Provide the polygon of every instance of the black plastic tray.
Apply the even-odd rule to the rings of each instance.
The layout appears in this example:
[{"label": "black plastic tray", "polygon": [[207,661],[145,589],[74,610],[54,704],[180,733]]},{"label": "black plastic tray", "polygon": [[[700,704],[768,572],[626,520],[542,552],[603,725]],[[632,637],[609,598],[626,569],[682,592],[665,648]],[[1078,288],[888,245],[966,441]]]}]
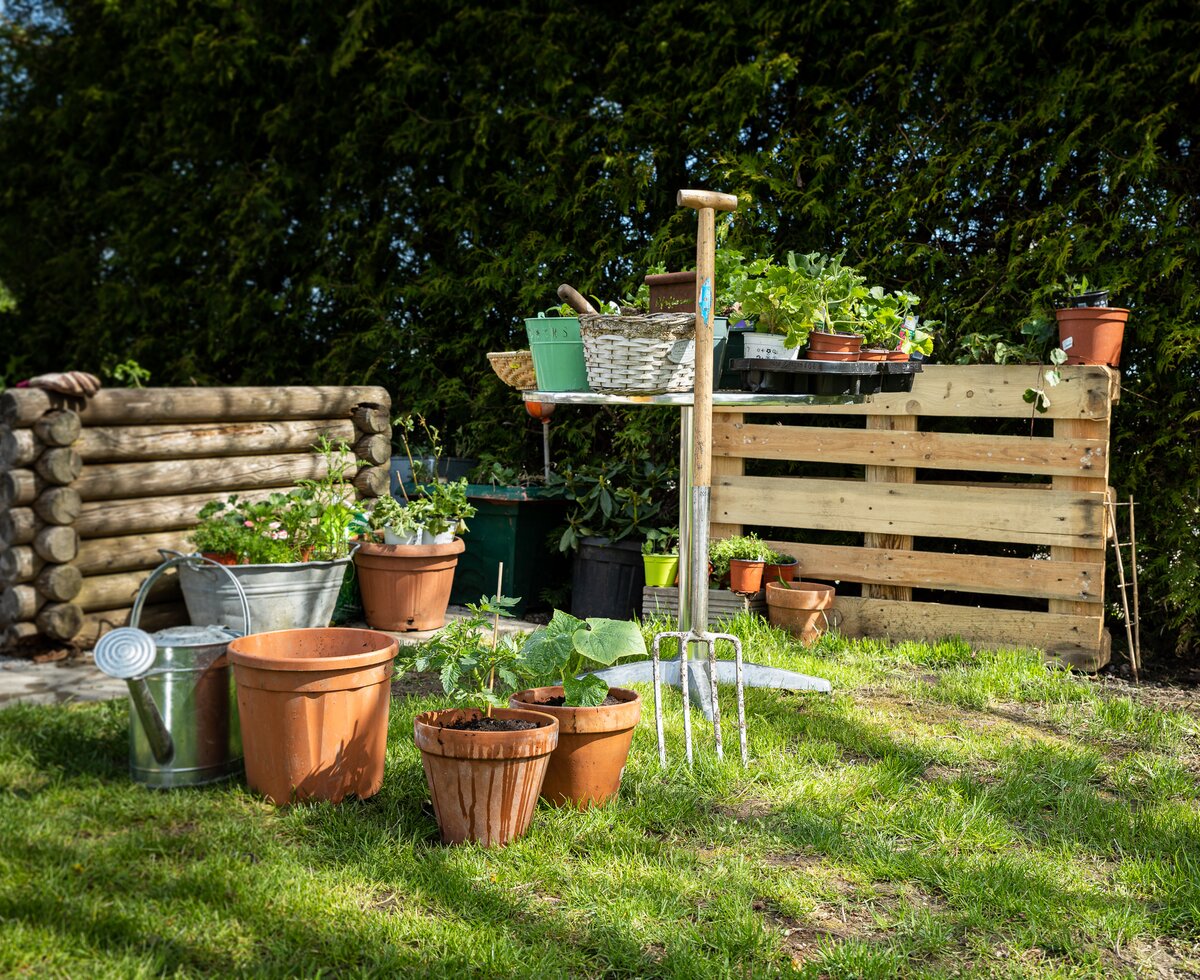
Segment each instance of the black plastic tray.
[{"label": "black plastic tray", "polygon": [[921,362],[912,361],[837,361],[761,359],[734,359],[730,366],[741,375],[743,388],[754,393],[834,395],[852,394],[866,395],[884,391],[910,391],[914,374],[922,370]]}]

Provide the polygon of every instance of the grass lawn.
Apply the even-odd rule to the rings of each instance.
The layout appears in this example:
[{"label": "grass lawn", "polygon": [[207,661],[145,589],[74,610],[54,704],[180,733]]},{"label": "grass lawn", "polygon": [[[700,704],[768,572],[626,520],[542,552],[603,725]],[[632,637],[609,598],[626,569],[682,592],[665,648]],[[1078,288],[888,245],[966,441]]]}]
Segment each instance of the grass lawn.
[{"label": "grass lawn", "polygon": [[127,774],[125,701],[52,707],[16,706],[0,711],[0,976],[519,976],[1095,977],[1200,975],[1200,722],[1195,715],[1043,666],[1035,652],[975,653],[961,643],[891,645],[826,638],[808,651],[752,619],[737,620],[751,659],[828,677],[834,696],[747,691],[752,767],[741,768],[726,700],[727,762],[713,759],[710,730],[697,713],[698,765],[683,766],[679,695],[667,696],[671,770],[659,770],[649,702],[638,731],[618,803],[584,814],[540,808],[528,836],[506,849],[444,848],[438,841],[411,727],[414,714],[440,705],[438,697],[404,695],[393,701],[387,775],[380,795],[367,801],[273,809],[238,784],[159,793],[131,784]]}]

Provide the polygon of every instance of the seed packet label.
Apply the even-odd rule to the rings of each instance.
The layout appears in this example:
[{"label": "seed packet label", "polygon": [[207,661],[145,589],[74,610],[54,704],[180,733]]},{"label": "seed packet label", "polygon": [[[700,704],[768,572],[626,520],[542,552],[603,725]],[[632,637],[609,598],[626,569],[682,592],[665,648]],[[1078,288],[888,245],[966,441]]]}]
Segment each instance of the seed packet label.
[{"label": "seed packet label", "polygon": [[1069,350],[1073,347],[1073,337],[1069,336],[1062,340],[1061,347],[1064,351]]}]

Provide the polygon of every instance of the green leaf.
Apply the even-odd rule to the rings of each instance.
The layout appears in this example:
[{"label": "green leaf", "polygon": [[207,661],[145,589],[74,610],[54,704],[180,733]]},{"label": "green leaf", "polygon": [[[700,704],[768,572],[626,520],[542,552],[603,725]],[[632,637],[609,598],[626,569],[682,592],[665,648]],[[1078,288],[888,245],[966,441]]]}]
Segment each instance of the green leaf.
[{"label": "green leaf", "polygon": [[574,635],[574,647],[576,651],[593,662],[606,666],[614,663],[618,658],[637,655],[646,656],[646,647],[640,628],[635,622],[596,618],[586,620],[589,629],[577,631]]},{"label": "green leaf", "polygon": [[555,678],[561,674],[573,651],[572,637],[570,633],[552,633],[549,626],[535,631],[529,636],[521,650],[522,667],[531,675],[538,678]]},{"label": "green leaf", "polygon": [[579,707],[593,707],[601,705],[607,696],[609,688],[608,684],[602,679],[593,674],[589,674],[579,679],[569,676],[563,678],[564,696],[564,702],[566,706]]}]

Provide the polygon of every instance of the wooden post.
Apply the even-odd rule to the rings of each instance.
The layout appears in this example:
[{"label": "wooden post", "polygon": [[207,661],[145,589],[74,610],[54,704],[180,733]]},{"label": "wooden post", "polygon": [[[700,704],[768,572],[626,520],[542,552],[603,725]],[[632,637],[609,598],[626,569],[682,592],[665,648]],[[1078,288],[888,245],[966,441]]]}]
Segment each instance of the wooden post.
[{"label": "wooden post", "polygon": [[32,429],[12,429],[0,425],[0,467],[6,466],[10,468],[28,467],[33,463],[42,448]]},{"label": "wooden post", "polygon": [[11,585],[32,581],[45,564],[44,560],[37,556],[30,546],[17,546],[0,551],[0,582],[5,582]]},{"label": "wooden post", "polygon": [[47,603],[39,612],[35,621],[41,633],[52,639],[63,641],[71,640],[83,626],[83,612],[77,605],[66,603]]},{"label": "wooden post", "polygon": [[76,566],[68,564],[53,564],[45,566],[36,579],[35,586],[39,594],[49,600],[62,601],[70,601],[76,598],[81,589],[83,578]]},{"label": "wooden post", "polygon": [[33,423],[33,431],[37,438],[46,446],[59,447],[69,446],[79,438],[82,427],[79,415],[74,411],[63,409],[58,409],[48,412]]},{"label": "wooden post", "polygon": [[358,405],[350,413],[350,417],[357,431],[363,434],[390,434],[391,426],[387,410],[376,406],[366,405]]},{"label": "wooden post", "polygon": [[41,494],[34,503],[33,509],[36,515],[47,524],[60,525],[71,525],[79,516],[83,505],[78,491],[67,485],[48,489]]},{"label": "wooden post", "polygon": [[44,450],[35,462],[34,469],[48,484],[65,485],[72,483],[81,473],[83,465],[80,455],[72,447],[54,447]]},{"label": "wooden post", "polygon": [[[917,481],[915,468],[867,465],[865,469],[865,478],[867,483],[888,483],[913,484]],[[917,415],[871,415],[866,417],[866,428],[891,431],[916,431],[919,423]],[[864,547],[902,551],[912,550],[914,538],[910,535],[895,535],[866,532],[864,536]],[[861,591],[864,597],[912,601],[913,593],[911,586],[878,585],[864,584]]]},{"label": "wooden post", "polygon": [[33,550],[46,561],[53,563],[64,563],[72,561],[78,552],[79,536],[75,528],[62,526],[50,526],[38,531],[33,540]]}]

